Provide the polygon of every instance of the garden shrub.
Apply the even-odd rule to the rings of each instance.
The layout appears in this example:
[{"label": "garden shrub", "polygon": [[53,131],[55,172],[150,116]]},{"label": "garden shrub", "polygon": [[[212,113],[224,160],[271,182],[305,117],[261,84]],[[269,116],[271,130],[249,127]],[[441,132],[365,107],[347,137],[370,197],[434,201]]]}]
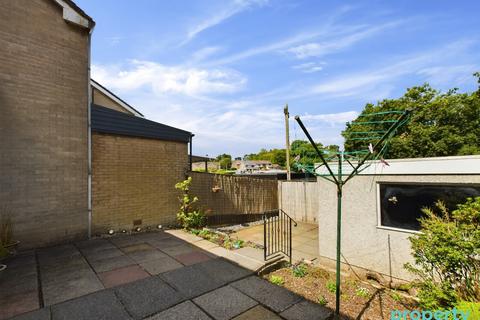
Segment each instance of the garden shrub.
[{"label": "garden shrub", "polygon": [[269,281],[272,283],[280,286],[284,284],[284,280],[283,277],[274,275],[271,275]]},{"label": "garden shrub", "polygon": [[193,178],[189,177],[187,179],[176,184],[175,188],[182,191],[182,195],[179,199],[181,205],[178,213],[177,214],[177,219],[183,228],[187,229],[196,228],[202,227],[205,223],[205,217],[202,211],[195,207],[194,204],[198,201],[198,197],[192,196],[190,195],[189,190],[192,179]]},{"label": "garden shrub", "polygon": [[307,273],[307,267],[305,264],[301,263],[299,264],[294,266],[292,270],[293,275],[296,277],[304,277]]},{"label": "garden shrub", "polygon": [[404,266],[418,277],[419,297],[422,306],[431,310],[442,308],[450,308],[462,301],[480,301],[480,196],[475,199],[469,198],[466,203],[457,205],[457,209],[450,213],[442,202],[436,202],[436,210],[428,208],[422,209],[425,217],[420,219],[421,227],[421,233],[415,235],[410,238],[415,264],[408,264]]}]

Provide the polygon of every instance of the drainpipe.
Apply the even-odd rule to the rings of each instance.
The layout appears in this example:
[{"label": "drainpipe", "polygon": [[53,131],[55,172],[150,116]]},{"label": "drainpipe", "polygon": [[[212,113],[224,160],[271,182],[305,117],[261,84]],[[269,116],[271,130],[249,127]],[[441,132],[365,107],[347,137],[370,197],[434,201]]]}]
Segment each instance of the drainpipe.
[{"label": "drainpipe", "polygon": [[87,45],[88,50],[87,55],[87,98],[88,102],[87,111],[88,109],[87,116],[88,129],[87,132],[88,156],[88,176],[87,181],[88,205],[88,238],[90,239],[92,235],[92,145],[91,122],[91,107],[92,101],[91,78],[91,66],[90,68],[91,60],[91,39],[94,27],[93,24],[90,29],[88,34]]},{"label": "drainpipe", "polygon": [[190,170],[191,172],[193,170],[192,155],[193,157],[192,152],[192,148],[193,150],[192,146],[193,138],[194,134],[191,134],[189,140],[189,164]]}]

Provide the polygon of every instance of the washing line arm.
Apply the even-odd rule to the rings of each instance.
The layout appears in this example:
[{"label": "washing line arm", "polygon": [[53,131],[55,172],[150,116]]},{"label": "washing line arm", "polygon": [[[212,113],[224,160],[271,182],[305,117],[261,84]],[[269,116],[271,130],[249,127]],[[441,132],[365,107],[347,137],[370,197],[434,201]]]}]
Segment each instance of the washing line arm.
[{"label": "washing line arm", "polygon": [[307,137],[309,141],[315,150],[317,154],[320,158],[322,162],[326,167],[329,173],[333,179],[335,184],[339,185],[339,182],[325,159],[323,155],[319,150],[316,144],[312,138],[298,115],[294,117],[296,118],[295,119]]},{"label": "washing line arm", "polygon": [[[378,146],[379,146],[389,137],[391,133],[398,129],[410,115],[411,111],[410,110],[406,110],[400,117],[387,131],[377,143],[373,146],[373,150],[376,150]],[[346,179],[343,183],[344,184],[354,176],[358,173],[359,168],[374,154],[369,152],[370,153],[366,154]]]}]

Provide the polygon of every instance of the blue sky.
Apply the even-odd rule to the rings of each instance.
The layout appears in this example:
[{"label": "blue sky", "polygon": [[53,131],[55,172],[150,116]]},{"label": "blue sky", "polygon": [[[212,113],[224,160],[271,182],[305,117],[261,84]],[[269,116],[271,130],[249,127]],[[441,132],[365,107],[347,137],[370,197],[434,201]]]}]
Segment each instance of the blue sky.
[{"label": "blue sky", "polygon": [[325,144],[342,144],[340,133],[346,121],[352,120],[366,103],[401,96],[406,88],[428,82],[442,91],[456,86],[461,91],[473,91],[477,84],[471,73],[480,70],[480,1],[290,1],[284,0],[160,1],[76,0],[77,4],[96,20],[92,46],[92,76],[143,113],[150,119],[194,132],[194,153],[200,155],[226,153],[239,156],[265,148],[284,147],[283,106],[288,102],[291,115],[291,139],[305,138],[293,119],[293,115],[300,114],[315,139]]}]

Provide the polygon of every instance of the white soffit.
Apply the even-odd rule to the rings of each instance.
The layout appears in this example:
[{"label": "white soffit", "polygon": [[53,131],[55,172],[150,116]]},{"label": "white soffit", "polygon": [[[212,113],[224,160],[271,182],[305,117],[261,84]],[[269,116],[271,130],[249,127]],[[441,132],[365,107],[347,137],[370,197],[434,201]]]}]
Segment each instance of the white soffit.
[{"label": "white soffit", "polygon": [[63,10],[63,19],[72,23],[88,29],[90,28],[90,21],[81,15],[68,4],[64,1],[60,0],[55,0],[55,2],[61,6],[62,6]]}]

